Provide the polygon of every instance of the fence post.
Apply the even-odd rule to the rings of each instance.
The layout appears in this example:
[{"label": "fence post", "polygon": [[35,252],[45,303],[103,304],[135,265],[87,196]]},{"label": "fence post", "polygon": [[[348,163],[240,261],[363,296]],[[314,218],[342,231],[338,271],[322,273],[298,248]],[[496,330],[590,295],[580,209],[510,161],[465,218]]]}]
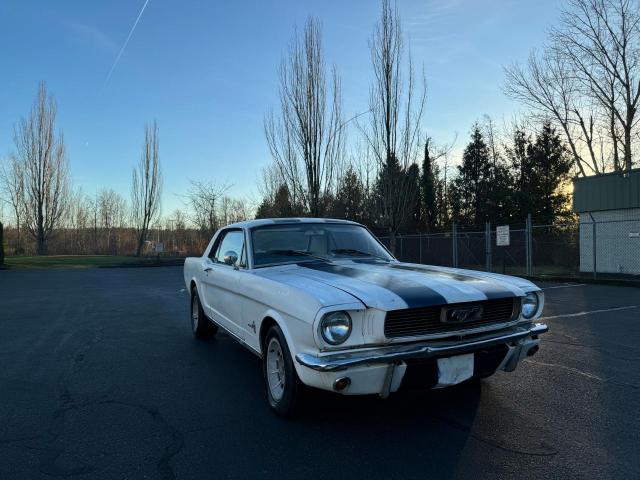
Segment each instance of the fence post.
[{"label": "fence post", "polygon": [[453,256],[453,267],[456,268],[458,267],[458,261],[457,240],[457,226],[456,222],[452,222],[452,242],[453,250],[452,248]]},{"label": "fence post", "polygon": [[597,237],[596,239],[597,233],[597,225],[592,215],[592,238],[593,260],[593,276],[594,280],[597,279]]},{"label": "fence post", "polygon": [[485,230],[485,234],[486,256],[486,271],[489,272],[492,270],[492,255],[491,232],[491,223],[486,221]]},{"label": "fence post", "polygon": [[419,243],[419,263],[421,264],[423,263],[422,256],[422,235],[421,233],[418,237]]},{"label": "fence post", "polygon": [[527,216],[525,232],[526,234],[525,247],[526,245],[526,272],[527,276],[532,276],[532,225],[531,214],[528,214]]}]

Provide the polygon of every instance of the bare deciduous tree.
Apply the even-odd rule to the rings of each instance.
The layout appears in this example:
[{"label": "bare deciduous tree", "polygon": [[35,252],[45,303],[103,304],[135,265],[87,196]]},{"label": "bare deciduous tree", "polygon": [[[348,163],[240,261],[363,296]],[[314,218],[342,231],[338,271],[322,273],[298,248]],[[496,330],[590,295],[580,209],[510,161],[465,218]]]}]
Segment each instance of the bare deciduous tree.
[{"label": "bare deciduous tree", "polygon": [[585,137],[581,134],[591,132],[593,125],[592,121],[586,128],[585,116],[581,109],[581,91],[567,64],[553,50],[547,50],[541,54],[531,53],[526,66],[515,64],[505,69],[506,79],[504,90],[507,95],[523,103],[532,109],[536,117],[536,121],[541,122],[548,118],[553,120],[561,129],[572,153],[576,166],[582,175],[586,174],[585,167],[597,172],[598,165],[594,154],[586,156],[581,144],[586,143],[591,143],[591,135]]},{"label": "bare deciduous tree", "polygon": [[92,221],[92,199],[85,194],[79,187],[76,191],[72,192],[70,196],[69,207],[66,217],[66,226],[70,230],[71,242],[70,249],[74,252],[86,254],[89,250],[87,239],[87,232],[90,228]]},{"label": "bare deciduous tree", "polygon": [[205,233],[210,237],[220,226],[219,210],[221,206],[222,199],[229,186],[227,185],[218,185],[210,181],[199,181],[191,180],[191,186],[187,196],[187,203],[191,210],[190,220],[199,230]]},{"label": "bare deciduous tree", "polygon": [[145,241],[151,224],[158,218],[161,206],[162,177],[158,154],[159,149],[158,128],[155,120],[152,125],[145,125],[145,138],[142,154],[138,166],[133,169],[132,179],[131,212],[133,224],[137,232],[137,242],[136,255],[140,256]]},{"label": "bare deciduous tree", "polygon": [[227,223],[234,223],[244,221],[251,217],[251,213],[248,206],[248,202],[243,198],[235,198],[225,197],[223,200],[223,204],[228,206],[225,210],[226,215],[225,219]]},{"label": "bare deciduous tree", "polygon": [[270,164],[262,169],[261,181],[258,185],[258,190],[261,197],[269,202],[273,202],[277,194],[279,188],[284,184],[286,185],[286,182],[282,176],[279,168],[274,164]]},{"label": "bare deciduous tree", "polygon": [[16,157],[12,155],[9,159],[7,165],[3,165],[0,175],[0,180],[2,183],[2,188],[9,200],[8,201],[11,207],[16,224],[17,238],[15,249],[16,253],[22,252],[21,241],[21,235],[24,204],[24,174],[20,163]]},{"label": "bare deciduous tree", "polygon": [[55,133],[55,123],[57,111],[55,100],[47,93],[45,84],[41,82],[35,103],[28,118],[22,119],[15,129],[14,138],[16,149],[16,161],[24,182],[24,194],[22,200],[22,212],[25,226],[36,241],[36,250],[38,255],[46,254],[47,241],[54,229],[58,225],[66,210],[70,186],[69,172],[63,135]]},{"label": "bare deciduous tree", "polygon": [[559,26],[552,31],[549,44],[541,54],[532,53],[525,67],[514,65],[506,69],[505,92],[553,121],[561,128],[581,175],[604,172],[609,164],[616,170],[631,169],[633,161],[634,145],[637,140],[637,112],[640,99],[640,6],[637,0],[566,0]]},{"label": "bare deciduous tree", "polygon": [[[126,203],[123,197],[112,189],[104,189],[99,192],[96,203],[97,209],[97,216],[99,220],[99,225],[103,231],[106,243],[105,247],[105,251],[112,252],[112,238],[114,229],[120,225],[119,223],[123,217],[126,209]],[[117,244],[115,251],[117,254]]]},{"label": "bare deciduous tree", "polygon": [[553,44],[567,62],[571,64],[578,79],[594,100],[608,113],[607,118],[614,118],[623,134],[615,138],[614,147],[620,144],[623,155],[623,165],[626,170],[632,167],[633,132],[637,122],[637,111],[640,98],[640,6],[636,0],[568,0],[568,8],[562,12],[561,26],[552,33]]},{"label": "bare deciduous tree", "polygon": [[334,67],[331,72],[331,86],[328,90],[323,56],[320,23],[311,17],[306,24],[302,38],[296,37],[290,47],[288,57],[283,60],[280,69],[280,111],[277,117],[272,111],[265,119],[265,134],[274,163],[290,193],[294,204],[303,204],[312,216],[321,216],[325,209],[325,199],[335,186],[336,169],[343,156],[344,132],[341,120],[341,98],[340,81]]},{"label": "bare deciduous tree", "polygon": [[374,82],[371,88],[369,101],[370,111],[368,124],[360,128],[370,146],[378,167],[378,189],[380,197],[382,221],[389,233],[391,250],[395,250],[395,235],[413,212],[407,207],[414,202],[417,195],[417,186],[410,175],[406,174],[410,166],[416,163],[420,152],[420,131],[426,100],[426,82],[423,74],[421,88],[416,92],[416,81],[410,53],[408,56],[406,78],[403,73],[404,48],[400,20],[396,9],[391,6],[389,0],[383,0],[381,15],[370,42],[370,47],[374,76]]}]

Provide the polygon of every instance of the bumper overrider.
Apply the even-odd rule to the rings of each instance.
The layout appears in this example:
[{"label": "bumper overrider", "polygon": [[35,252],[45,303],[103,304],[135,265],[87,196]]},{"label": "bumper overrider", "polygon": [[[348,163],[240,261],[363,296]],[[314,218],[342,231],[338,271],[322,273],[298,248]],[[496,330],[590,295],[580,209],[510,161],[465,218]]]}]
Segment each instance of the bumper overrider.
[{"label": "bumper overrider", "polygon": [[534,354],[538,349],[538,335],[548,332],[548,325],[541,323],[534,323],[472,336],[446,340],[436,340],[369,348],[351,352],[327,353],[316,354],[300,353],[296,354],[296,361],[301,365],[317,372],[332,373],[368,366],[387,367],[383,385],[379,392],[383,397],[396,390],[391,387],[394,370],[408,360],[448,357],[476,352],[503,344],[509,348],[498,368],[505,371],[513,371],[521,359]]}]

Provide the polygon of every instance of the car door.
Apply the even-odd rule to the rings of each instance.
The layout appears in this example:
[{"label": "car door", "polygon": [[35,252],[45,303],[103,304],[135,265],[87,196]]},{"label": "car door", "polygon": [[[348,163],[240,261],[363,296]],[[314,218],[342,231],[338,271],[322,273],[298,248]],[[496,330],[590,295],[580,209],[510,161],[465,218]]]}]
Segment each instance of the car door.
[{"label": "car door", "polygon": [[242,309],[240,303],[242,298],[238,294],[240,269],[245,267],[242,261],[244,250],[244,231],[240,229],[229,229],[221,232],[204,264],[204,277],[206,301],[210,317],[217,323],[225,328],[238,337],[243,338],[243,330],[240,326]]}]

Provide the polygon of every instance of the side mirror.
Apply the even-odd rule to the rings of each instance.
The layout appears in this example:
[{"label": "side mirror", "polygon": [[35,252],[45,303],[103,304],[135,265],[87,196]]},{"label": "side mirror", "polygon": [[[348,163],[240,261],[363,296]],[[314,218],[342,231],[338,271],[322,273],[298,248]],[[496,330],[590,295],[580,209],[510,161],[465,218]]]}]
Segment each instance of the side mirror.
[{"label": "side mirror", "polygon": [[238,260],[238,255],[235,251],[229,250],[224,253],[223,260],[225,264],[230,265],[232,266],[236,264]]}]

